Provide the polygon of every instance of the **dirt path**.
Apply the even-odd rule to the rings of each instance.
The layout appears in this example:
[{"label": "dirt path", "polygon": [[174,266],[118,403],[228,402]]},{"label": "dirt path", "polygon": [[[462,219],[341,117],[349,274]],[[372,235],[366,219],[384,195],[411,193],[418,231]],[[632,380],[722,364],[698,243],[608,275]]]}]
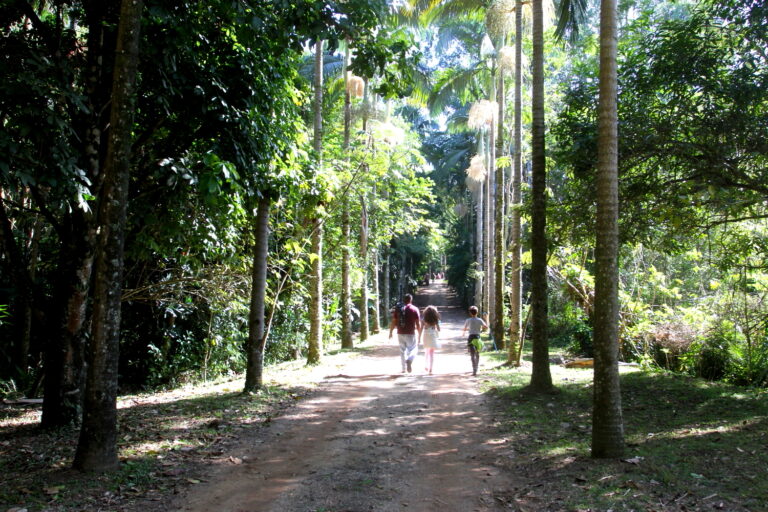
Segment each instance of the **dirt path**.
[{"label": "dirt path", "polygon": [[413,374],[401,375],[397,344],[383,333],[377,338],[376,349],[344,369],[342,374],[327,377],[317,394],[273,421],[271,426],[258,432],[240,452],[241,465],[224,462],[211,470],[211,476],[178,499],[176,509],[184,512],[221,511],[253,512],[318,511],[482,511],[503,509],[502,503],[494,499],[494,492],[510,486],[513,476],[501,473],[495,462],[504,446],[496,441],[493,414],[483,396],[476,391],[477,380],[470,375],[470,361],[460,332],[465,314],[454,306],[454,298],[446,286],[438,282],[422,290],[415,300],[416,306],[437,305],[443,315],[442,334],[443,345],[436,356],[433,375],[425,375],[422,352],[416,360]]}]

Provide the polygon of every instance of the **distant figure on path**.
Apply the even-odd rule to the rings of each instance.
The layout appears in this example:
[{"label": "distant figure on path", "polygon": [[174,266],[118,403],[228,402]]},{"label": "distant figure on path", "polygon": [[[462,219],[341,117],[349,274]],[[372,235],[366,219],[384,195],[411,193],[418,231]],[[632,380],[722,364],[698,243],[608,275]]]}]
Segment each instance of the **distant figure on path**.
[{"label": "distant figure on path", "polygon": [[389,338],[392,338],[393,330],[397,327],[402,372],[412,372],[412,364],[418,350],[418,338],[421,334],[420,314],[418,308],[411,304],[413,299],[411,294],[406,294],[403,299],[403,304],[399,305],[394,308],[390,324],[389,333]]},{"label": "distant figure on path", "polygon": [[487,325],[485,321],[478,317],[478,307],[472,306],[468,309],[470,317],[465,322],[462,333],[469,331],[469,335],[467,339],[467,344],[472,364],[473,376],[477,375],[479,363],[479,354],[481,345],[480,334],[482,331],[487,329]]},{"label": "distant figure on path", "polygon": [[434,355],[435,349],[439,348],[440,315],[436,307],[431,305],[425,308],[422,318],[421,331],[421,338],[425,351],[425,370],[428,374],[432,374],[433,369]]}]

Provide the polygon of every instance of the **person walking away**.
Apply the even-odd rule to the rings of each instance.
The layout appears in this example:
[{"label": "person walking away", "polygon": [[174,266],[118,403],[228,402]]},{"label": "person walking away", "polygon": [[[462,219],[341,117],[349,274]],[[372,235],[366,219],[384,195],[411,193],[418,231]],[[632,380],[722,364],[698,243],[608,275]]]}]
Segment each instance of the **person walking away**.
[{"label": "person walking away", "polygon": [[418,340],[421,334],[420,314],[418,309],[412,303],[413,298],[411,294],[406,294],[403,299],[403,304],[395,308],[392,315],[389,331],[389,338],[391,339],[395,328],[397,329],[401,363],[403,373],[407,372],[412,373],[412,365],[418,350]]},{"label": "person walking away", "polygon": [[432,374],[433,370],[433,366],[435,349],[439,348],[440,315],[436,307],[431,305],[425,308],[422,318],[421,331],[421,341],[425,351],[425,370],[428,374]]},{"label": "person walking away", "polygon": [[472,306],[468,309],[470,317],[465,322],[463,328],[462,333],[469,331],[467,341],[468,351],[470,355],[472,366],[473,376],[477,375],[480,353],[479,347],[481,346],[480,335],[482,331],[487,329],[487,324],[483,319],[478,317],[478,307]]}]

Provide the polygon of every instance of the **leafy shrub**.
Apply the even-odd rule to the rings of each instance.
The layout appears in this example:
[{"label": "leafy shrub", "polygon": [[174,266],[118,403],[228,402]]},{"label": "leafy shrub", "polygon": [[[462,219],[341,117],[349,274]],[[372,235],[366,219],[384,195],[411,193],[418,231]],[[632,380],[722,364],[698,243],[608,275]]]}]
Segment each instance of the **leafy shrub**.
[{"label": "leafy shrub", "polygon": [[726,379],[738,385],[746,385],[763,386],[768,385],[768,339],[763,338],[756,342],[733,343],[729,345],[728,349],[729,357],[729,363],[727,371]]},{"label": "leafy shrub", "polygon": [[567,301],[554,305],[552,315],[550,315],[549,330],[552,347],[565,347],[569,354],[585,357],[593,357],[593,331],[588,318],[580,308],[572,302]]}]

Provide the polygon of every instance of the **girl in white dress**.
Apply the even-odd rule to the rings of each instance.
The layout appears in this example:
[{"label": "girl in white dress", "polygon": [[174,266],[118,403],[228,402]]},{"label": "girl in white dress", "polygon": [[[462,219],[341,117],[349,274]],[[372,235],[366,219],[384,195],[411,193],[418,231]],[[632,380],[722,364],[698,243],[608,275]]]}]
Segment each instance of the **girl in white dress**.
[{"label": "girl in white dress", "polygon": [[440,314],[435,306],[428,306],[424,311],[422,317],[422,324],[421,335],[422,341],[425,351],[425,371],[432,375],[435,348],[439,348]]}]

